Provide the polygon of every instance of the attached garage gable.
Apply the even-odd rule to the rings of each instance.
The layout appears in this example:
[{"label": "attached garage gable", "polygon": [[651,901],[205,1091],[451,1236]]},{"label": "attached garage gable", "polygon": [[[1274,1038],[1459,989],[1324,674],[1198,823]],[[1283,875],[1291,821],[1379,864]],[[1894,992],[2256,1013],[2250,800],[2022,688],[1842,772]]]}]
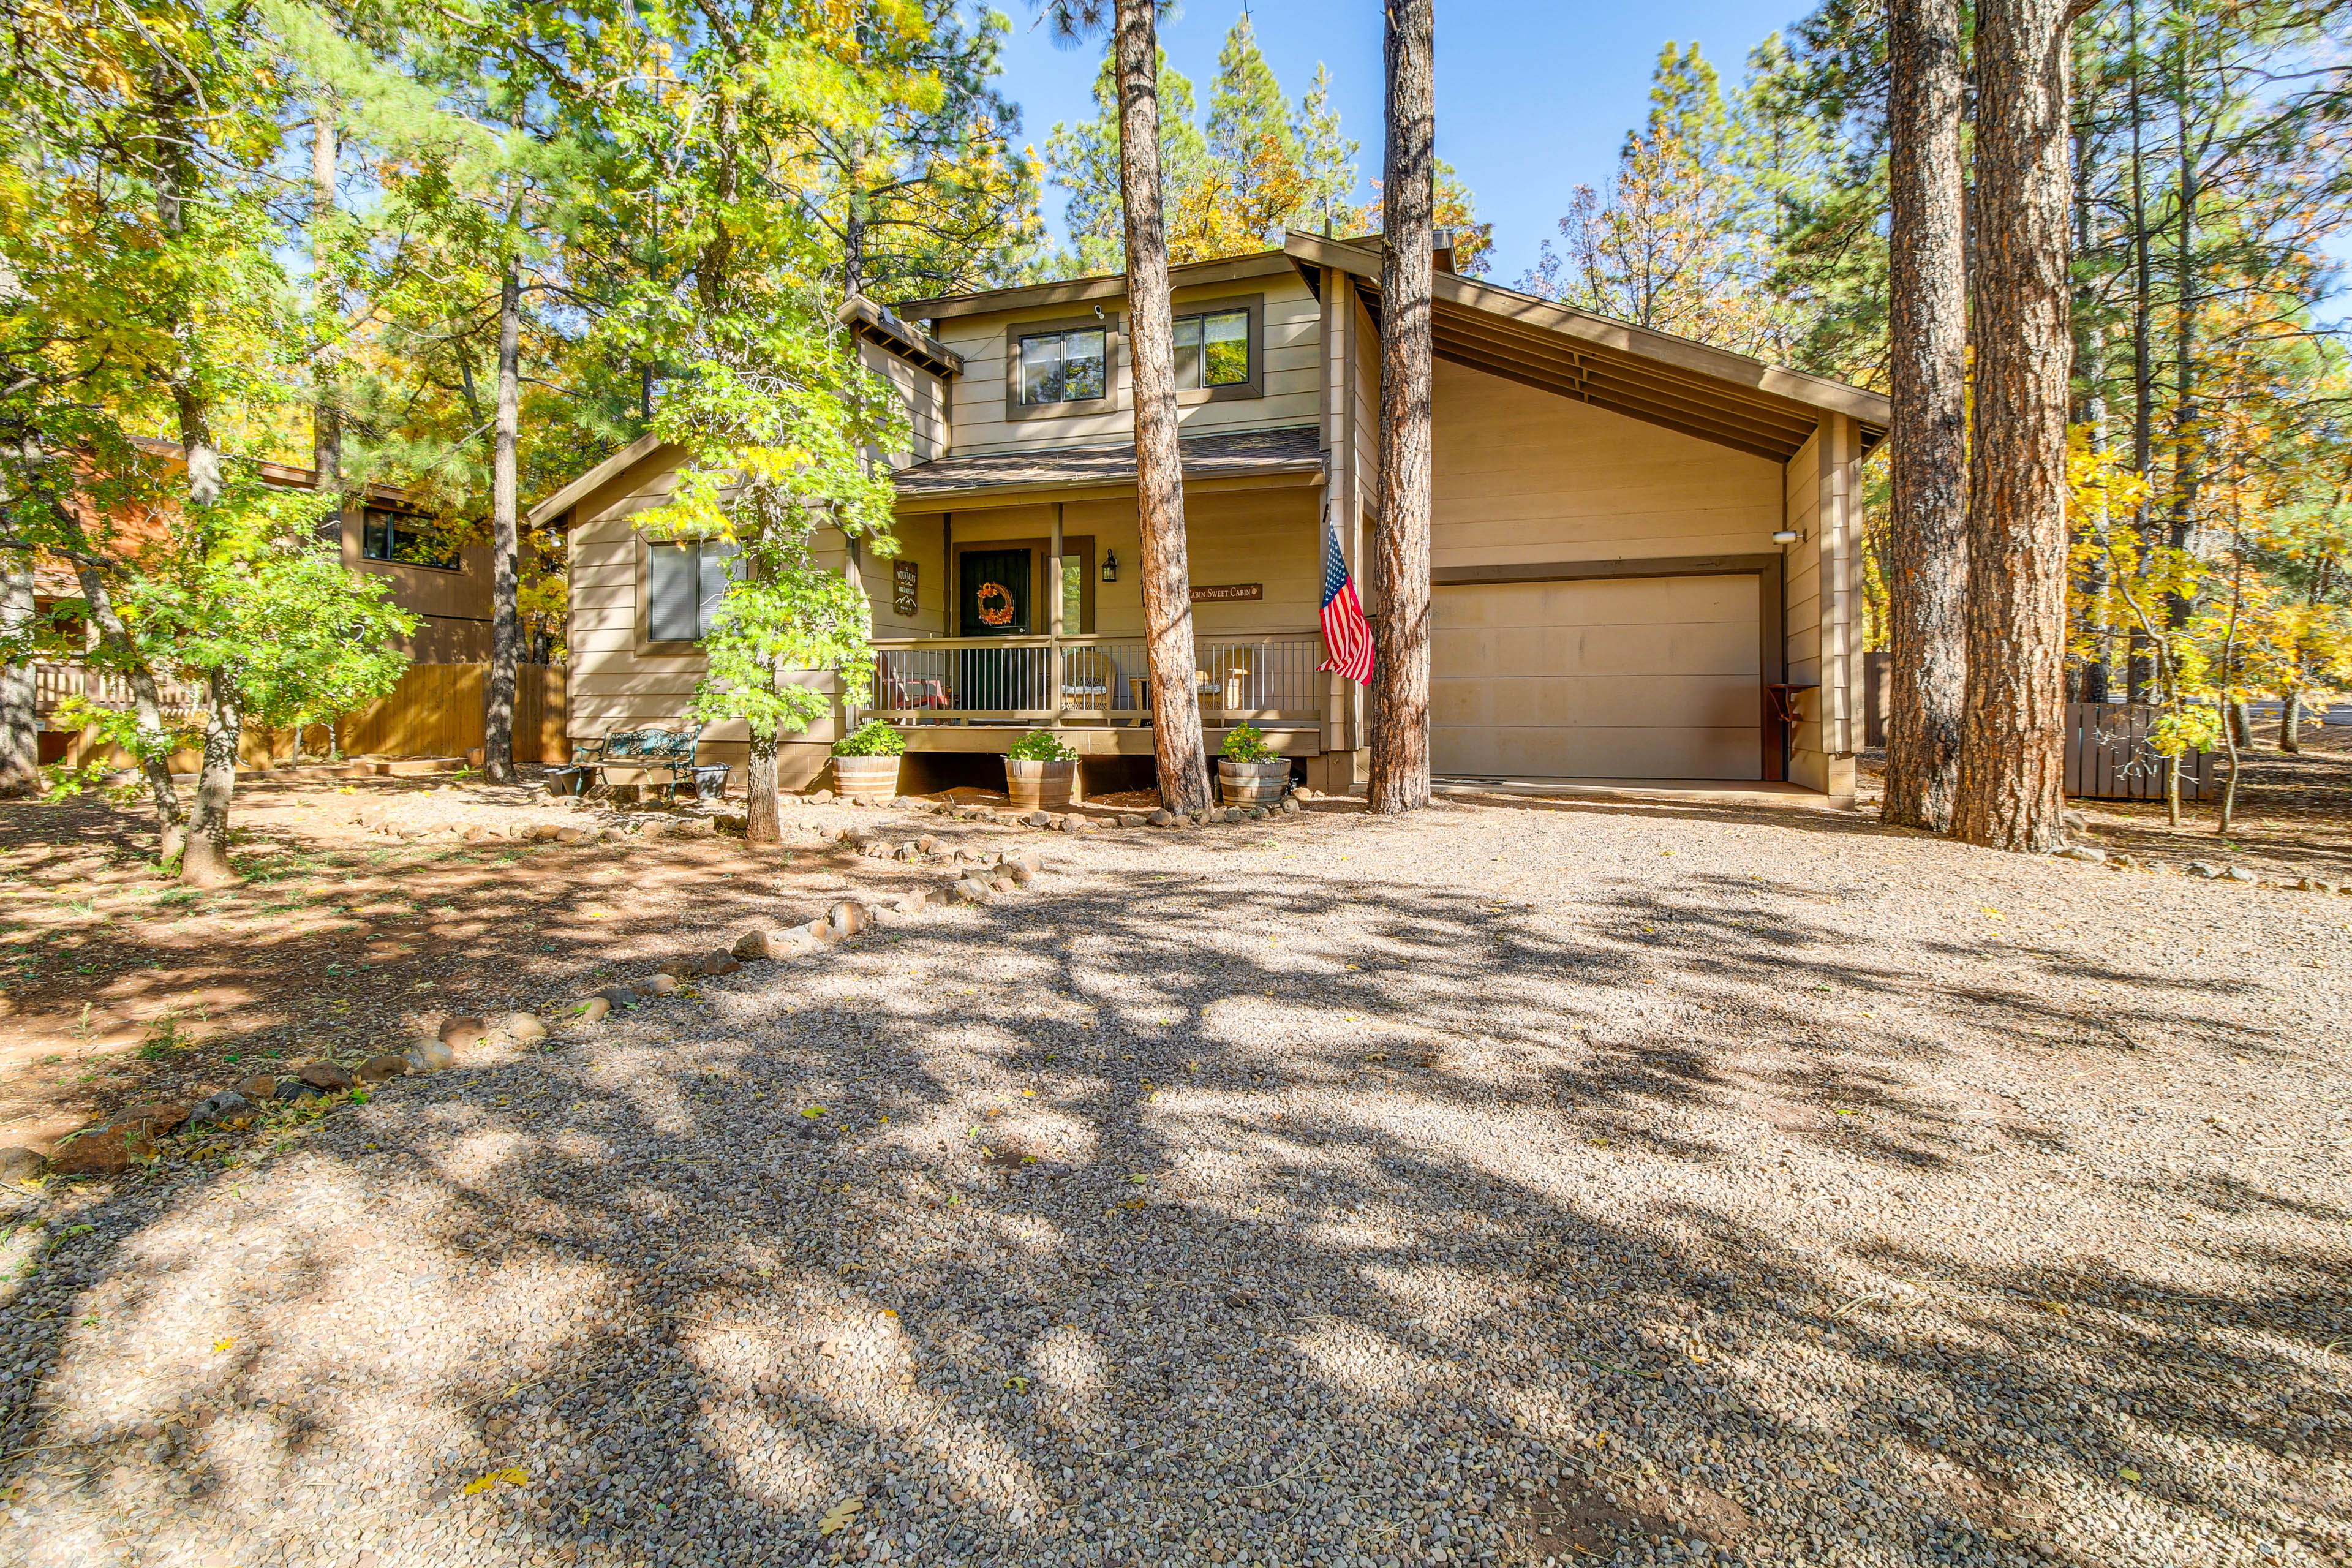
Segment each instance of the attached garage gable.
[{"label": "attached garage gable", "polygon": [[1763,685],[1759,576],[1738,574],[1493,583],[1437,586],[1433,598],[1432,757],[1436,774],[1478,778],[1754,781],[1762,777]]}]

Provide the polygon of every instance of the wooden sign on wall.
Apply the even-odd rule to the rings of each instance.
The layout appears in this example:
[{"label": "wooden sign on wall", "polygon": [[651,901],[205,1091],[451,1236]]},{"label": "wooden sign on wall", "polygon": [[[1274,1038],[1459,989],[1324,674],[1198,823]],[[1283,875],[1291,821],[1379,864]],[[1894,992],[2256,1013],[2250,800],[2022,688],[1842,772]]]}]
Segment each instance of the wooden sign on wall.
[{"label": "wooden sign on wall", "polygon": [[1262,599],[1262,583],[1227,584],[1192,584],[1190,589],[1190,602],[1196,603],[1254,601]]},{"label": "wooden sign on wall", "polygon": [[919,563],[910,559],[899,558],[893,563],[893,606],[895,614],[902,617],[910,617],[917,613],[919,605]]}]

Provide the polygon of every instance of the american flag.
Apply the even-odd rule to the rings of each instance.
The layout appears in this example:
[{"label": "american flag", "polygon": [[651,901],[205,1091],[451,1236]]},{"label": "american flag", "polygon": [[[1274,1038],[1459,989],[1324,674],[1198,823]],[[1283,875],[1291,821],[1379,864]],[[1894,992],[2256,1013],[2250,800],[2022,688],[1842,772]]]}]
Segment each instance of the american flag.
[{"label": "american flag", "polygon": [[1360,684],[1369,683],[1376,656],[1371,635],[1349,573],[1334,527],[1330,527],[1327,505],[1325,568],[1320,621],[1329,657],[1318,668],[1339,673]]}]

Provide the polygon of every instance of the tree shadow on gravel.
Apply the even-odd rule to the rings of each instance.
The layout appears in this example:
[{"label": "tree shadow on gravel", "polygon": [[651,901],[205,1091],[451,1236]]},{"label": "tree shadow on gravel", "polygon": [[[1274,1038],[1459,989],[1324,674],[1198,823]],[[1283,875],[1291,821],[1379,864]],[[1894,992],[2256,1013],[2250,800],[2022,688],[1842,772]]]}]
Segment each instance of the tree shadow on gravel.
[{"label": "tree shadow on gravel", "polygon": [[[2099,1228],[2022,1193],[2074,1181],[2078,1142],[2000,1098],[2018,1033],[2090,1021],[2034,990],[2032,974],[1961,993],[1869,952],[1824,914],[1740,904],[1721,886],[1599,889],[1562,914],[1424,886],[1303,878],[1293,866],[1053,879],[1051,892],[888,926],[824,959],[760,967],[616,1018],[593,1041],[508,1064],[399,1083],[263,1162],[75,1195],[51,1219],[58,1244],[6,1305],[9,1458],[1,1484],[29,1564],[222,1552],[374,1563],[1519,1563],[1624,1552],[1623,1561],[2189,1562],[2218,1542],[2299,1562],[2341,1549],[2348,1521],[2318,1467],[2347,1458],[2343,1364],[2326,1345],[2348,1262],[2328,1205],[2179,1182],[2271,1226],[2174,1266],[2092,1253]],[[2171,1049],[2237,1038],[2168,999]],[[1826,994],[1901,1000],[1879,1017],[1830,1009]],[[2045,1261],[1979,1231],[2047,1232]]]}]

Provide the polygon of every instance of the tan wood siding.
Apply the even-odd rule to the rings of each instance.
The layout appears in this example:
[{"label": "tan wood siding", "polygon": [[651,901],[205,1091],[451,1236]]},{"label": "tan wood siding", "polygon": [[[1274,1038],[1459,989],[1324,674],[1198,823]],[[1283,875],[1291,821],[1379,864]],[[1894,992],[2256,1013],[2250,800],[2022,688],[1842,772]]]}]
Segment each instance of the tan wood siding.
[{"label": "tan wood siding", "polygon": [[911,429],[911,450],[887,455],[895,467],[932,458],[946,453],[950,443],[947,391],[940,379],[864,338],[858,342],[859,360],[888,381],[898,392],[908,412]]},{"label": "tan wood siding", "polygon": [[1444,774],[1546,778],[1754,780],[1761,777],[1758,577],[1729,575],[1443,585],[1433,594],[1432,749],[1434,770]]},{"label": "tan wood siding", "polygon": [[1446,362],[1436,364],[1432,563],[1438,568],[1516,563],[1749,553],[1772,550],[1769,535],[1782,524],[1781,467],[1771,461]]},{"label": "tan wood siding", "polygon": [[[1007,327],[1024,321],[1064,321],[1073,316],[1067,304],[953,318],[940,323],[940,341],[964,357],[965,370],[950,389],[950,414],[954,452],[967,454],[1129,441],[1132,437],[1131,390],[1122,298],[1102,300],[1106,318],[1120,323],[1113,343],[1112,393],[1103,411],[1081,416],[1005,418]],[[1188,302],[1229,298],[1242,289],[1265,294],[1263,359],[1265,395],[1255,398],[1191,402],[1180,411],[1182,429],[1187,435],[1312,424],[1321,416],[1318,305],[1304,281],[1290,274],[1178,290],[1173,304],[1180,312]]]}]

